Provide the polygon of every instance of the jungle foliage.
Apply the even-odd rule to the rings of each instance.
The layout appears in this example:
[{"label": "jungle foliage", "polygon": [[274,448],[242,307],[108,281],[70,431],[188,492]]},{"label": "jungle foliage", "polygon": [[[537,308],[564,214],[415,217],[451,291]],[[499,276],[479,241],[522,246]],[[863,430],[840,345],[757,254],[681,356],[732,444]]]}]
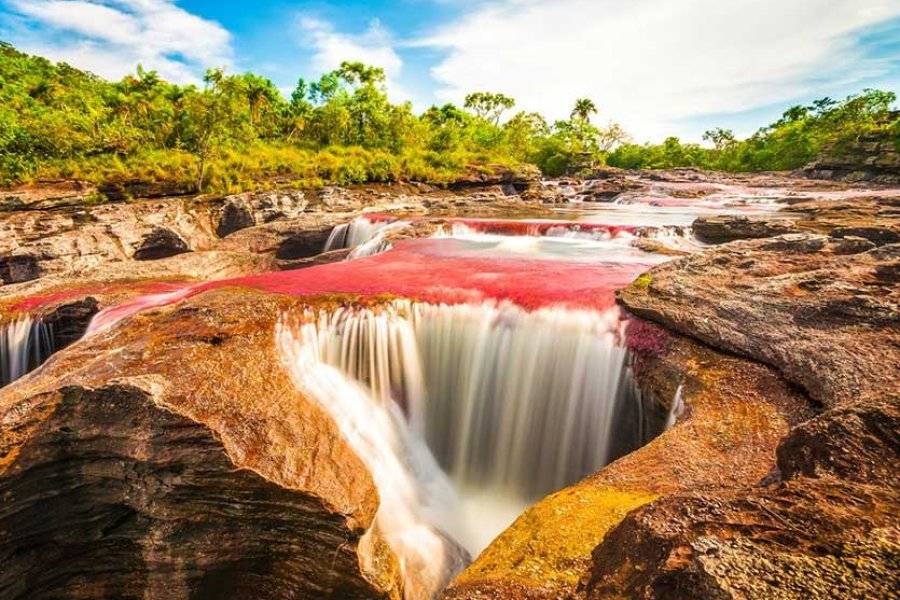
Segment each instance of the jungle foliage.
[{"label": "jungle foliage", "polygon": [[896,119],[885,125],[895,95],[872,90],[838,103],[827,98],[808,107],[793,107],[781,120],[741,142],[725,129],[709,132],[712,150],[671,138],[661,145],[632,145],[623,129],[614,122],[600,128],[590,120],[599,110],[589,98],[576,99],[569,119],[549,123],[538,113],[514,112],[515,100],[502,94],[478,91],[466,97],[463,108],[450,103],[416,114],[410,103],[392,103],[388,98],[384,70],[351,61],[313,81],[299,80],[288,98],[268,79],[252,73],[231,74],[219,69],[208,70],[201,85],[175,85],[142,68],[114,83],[68,65],[23,53],[0,41],[0,186],[47,178],[75,178],[98,182],[133,179],[187,183],[200,190],[227,191],[271,186],[284,179],[302,185],[407,180],[448,181],[474,165],[536,165],[547,175],[570,173],[604,163],[628,168],[696,166],[734,170],[784,169],[798,167],[826,147],[839,146],[877,128],[896,127]]}]

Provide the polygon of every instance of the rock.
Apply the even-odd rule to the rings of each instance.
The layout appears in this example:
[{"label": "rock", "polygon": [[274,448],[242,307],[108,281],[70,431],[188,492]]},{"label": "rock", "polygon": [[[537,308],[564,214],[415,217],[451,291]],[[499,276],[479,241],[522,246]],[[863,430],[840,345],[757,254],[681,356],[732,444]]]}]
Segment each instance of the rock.
[{"label": "rock", "polygon": [[68,346],[83,337],[93,317],[100,309],[100,304],[97,299],[91,296],[60,304],[42,313],[40,319],[52,330],[52,342],[54,351],[58,351]]},{"label": "rock", "polygon": [[777,467],[757,484],[740,489],[714,489],[669,496],[635,510],[611,530],[594,552],[591,574],[582,579],[580,590],[589,599],[628,597],[653,598],[781,598],[890,597],[900,585],[897,566],[900,513],[896,492],[900,479],[900,299],[893,275],[898,251],[890,245],[878,247],[866,239],[868,250],[847,254],[848,239],[858,250],[859,240],[808,235],[787,235],[765,240],[731,243],[654,269],[620,294],[620,300],[632,311],[716,346],[771,364],[825,406],[824,412],[794,426],[777,446]]},{"label": "rock", "polygon": [[134,253],[133,258],[136,260],[155,260],[172,256],[183,253],[190,252],[190,249],[185,241],[175,232],[169,229],[158,227],[143,237],[139,247]]},{"label": "rock", "polygon": [[900,583],[896,567],[898,552],[896,495],[878,487],[857,485],[830,478],[812,479],[802,478],[746,491],[701,492],[671,496],[629,513],[594,552],[594,568],[581,587],[589,600],[612,598],[685,599],[808,598],[826,600],[834,598],[889,598]]},{"label": "rock", "polygon": [[461,190],[466,188],[499,185],[512,185],[517,192],[525,191],[529,186],[540,181],[541,175],[539,170],[532,165],[521,165],[515,169],[503,165],[490,164],[486,165],[469,166],[466,172],[447,184],[448,189]]},{"label": "rock", "polygon": [[84,181],[72,180],[40,180],[32,184],[22,185],[7,189],[0,189],[0,212],[7,211],[38,210],[56,209],[81,205],[96,195],[97,191],[94,185]]},{"label": "rock", "polygon": [[234,198],[230,198],[225,201],[221,216],[217,225],[216,232],[219,237],[224,237],[236,231],[257,225],[255,219],[247,203]]},{"label": "rock", "polygon": [[711,216],[697,218],[693,223],[692,229],[695,236],[704,243],[719,244],[736,240],[764,238],[790,233],[795,233],[799,231],[796,225],[790,219],[752,218],[744,216]]},{"label": "rock", "polygon": [[803,234],[725,244],[655,268],[644,275],[642,285],[633,285],[619,293],[620,301],[632,312],[717,347],[762,361],[781,370],[787,378],[801,386],[815,399],[830,407],[845,401],[879,397],[896,390],[900,379],[900,290],[891,282],[895,262],[879,249],[847,255],[844,240]]},{"label": "rock", "polygon": [[143,313],[54,355],[34,377],[23,378],[0,393],[0,597],[122,597],[401,598],[404,587],[397,560],[373,524],[379,501],[371,476],[321,407],[298,393],[275,353],[275,319],[296,301],[244,290],[219,290],[171,307]]},{"label": "rock", "polygon": [[186,182],[172,181],[148,181],[136,179],[129,180],[113,180],[104,182],[97,189],[108,201],[119,202],[136,198],[157,198],[197,194],[195,184]]},{"label": "rock", "polygon": [[299,217],[307,210],[309,203],[304,192],[300,190],[290,190],[286,191],[248,192],[241,194],[230,196],[225,199],[217,230],[220,237],[246,227],[250,227],[256,224],[295,219]]},{"label": "rock", "polygon": [[864,483],[878,482],[894,489],[900,484],[900,472],[896,466],[900,455],[900,397],[887,392],[885,398],[851,403],[828,411],[794,428],[778,447],[778,467],[783,477],[787,478],[803,476],[810,477],[834,476],[841,479]]},{"label": "rock", "polygon": [[831,235],[837,238],[853,237],[866,239],[878,246],[900,242],[900,229],[895,222],[893,227],[888,226],[882,227],[875,226],[861,227],[839,227],[832,230]]},{"label": "rock", "polygon": [[16,255],[0,257],[0,280],[4,284],[11,284],[24,282],[36,279],[40,277],[42,272],[37,257],[31,254],[24,254],[20,255]]},{"label": "rock", "polygon": [[[840,149],[828,148],[813,162],[799,170],[797,174],[804,177],[859,182],[863,181],[873,183],[895,185],[900,183],[900,151],[896,144],[896,134],[885,133],[864,135],[856,143]],[[897,119],[898,115],[894,113],[890,118]]]},{"label": "rock", "polygon": [[865,238],[852,236],[844,236],[839,243],[834,244],[833,251],[836,254],[855,254],[869,251],[876,247],[874,243]]},{"label": "rock", "polygon": [[333,228],[329,227],[323,229],[298,231],[283,240],[278,247],[275,254],[276,258],[283,260],[290,260],[313,257],[323,252],[324,246]]}]

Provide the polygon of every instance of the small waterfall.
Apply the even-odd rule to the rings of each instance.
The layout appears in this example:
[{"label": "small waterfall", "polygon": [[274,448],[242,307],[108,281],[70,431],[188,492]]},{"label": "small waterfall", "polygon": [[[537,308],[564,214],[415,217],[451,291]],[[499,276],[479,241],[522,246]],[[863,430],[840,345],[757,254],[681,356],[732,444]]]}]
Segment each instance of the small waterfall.
[{"label": "small waterfall", "polygon": [[[396,407],[414,436],[424,440],[434,457],[463,493],[464,528],[452,533],[473,551],[478,551],[527,504],[604,466],[622,450],[631,451],[644,443],[643,427],[620,422],[640,411],[627,363],[628,353],[621,343],[623,325],[618,308],[602,312],[547,308],[529,312],[511,303],[445,305],[397,301],[377,308],[348,307],[332,311],[305,311],[293,325],[288,319],[279,331],[317,355],[319,361],[364,386],[370,403],[389,411]],[[505,522],[492,523],[484,508],[496,504]],[[466,507],[466,497],[478,497],[474,505]]]},{"label": "small waterfall", "polygon": [[27,315],[23,315],[12,321],[0,325],[0,386],[5,386],[26,374],[39,366],[53,353],[54,349],[52,328],[39,318],[35,319]]},{"label": "small waterfall", "polygon": [[359,217],[348,223],[337,225],[332,231],[326,241],[323,252],[346,248],[354,248],[348,257],[349,259],[372,255],[390,249],[390,244],[383,239],[388,232],[407,226],[409,222],[393,220],[392,218],[372,219],[364,217]]},{"label": "small waterfall", "polygon": [[707,246],[695,237],[690,226],[666,225],[664,226],[644,228],[638,231],[638,237],[641,237],[654,240],[658,242],[663,246],[671,249],[686,252],[696,252]]}]

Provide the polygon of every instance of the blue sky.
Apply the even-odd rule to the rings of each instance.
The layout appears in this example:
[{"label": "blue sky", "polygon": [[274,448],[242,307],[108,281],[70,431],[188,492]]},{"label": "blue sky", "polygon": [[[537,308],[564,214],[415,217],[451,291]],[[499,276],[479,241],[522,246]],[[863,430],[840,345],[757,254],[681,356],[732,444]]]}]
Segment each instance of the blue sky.
[{"label": "blue sky", "polygon": [[206,65],[261,72],[287,92],[300,76],[311,78],[347,59],[363,60],[386,68],[392,97],[412,101],[420,111],[432,103],[459,102],[467,91],[478,90],[500,91],[517,98],[519,109],[540,111],[552,119],[566,116],[575,98],[589,95],[601,107],[600,121],[620,121],[637,141],[659,140],[669,134],[696,141],[707,127],[725,126],[744,136],[776,118],[786,106],[826,95],[839,98],[868,86],[900,90],[900,0],[635,0],[493,0],[486,2],[455,0],[402,0],[289,2],[281,0],[0,0],[0,38],[27,50],[117,79],[140,63],[178,82],[197,81]]}]

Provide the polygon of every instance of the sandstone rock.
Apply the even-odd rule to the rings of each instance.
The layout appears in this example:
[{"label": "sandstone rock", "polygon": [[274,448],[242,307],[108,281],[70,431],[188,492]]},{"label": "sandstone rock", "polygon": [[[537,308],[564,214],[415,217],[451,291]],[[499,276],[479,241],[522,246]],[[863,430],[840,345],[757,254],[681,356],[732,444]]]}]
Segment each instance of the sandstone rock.
[{"label": "sandstone rock", "polygon": [[133,258],[136,260],[155,260],[169,257],[186,252],[190,252],[190,249],[185,241],[175,232],[169,229],[158,227],[145,235],[140,245],[134,253]]},{"label": "sandstone rock", "polygon": [[321,253],[328,238],[333,228],[330,227],[322,229],[297,231],[282,241],[278,247],[275,254],[276,258],[284,260],[290,260],[311,257]]},{"label": "sandstone rock", "polygon": [[711,216],[696,219],[692,226],[693,232],[700,241],[712,244],[719,244],[736,240],[772,237],[788,233],[794,233],[800,231],[790,219],[765,219],[751,218],[744,216]]},{"label": "sandstone rock", "polygon": [[250,209],[246,203],[229,197],[225,202],[216,230],[217,235],[224,237],[241,229],[254,226],[256,223],[255,219]]},{"label": "sandstone rock", "polygon": [[450,189],[458,190],[471,187],[481,187],[487,185],[513,185],[517,191],[523,191],[530,185],[539,181],[541,176],[539,170],[532,165],[522,165],[514,169],[503,165],[490,164],[481,166],[470,166],[464,174],[458,177],[446,186]]},{"label": "sandstone rock", "polygon": [[193,183],[173,181],[148,181],[136,179],[118,181],[114,180],[105,182],[97,188],[99,193],[103,195],[108,201],[117,202],[137,198],[157,198],[188,195],[198,193]]},{"label": "sandstone rock", "polygon": [[778,447],[778,466],[783,478],[799,476],[814,477],[833,476],[841,479],[863,483],[878,483],[896,490],[900,481],[900,470],[896,467],[900,454],[900,397],[886,391],[886,398],[851,403],[828,411],[794,428]]},{"label": "sandstone rock", "polygon": [[40,317],[43,323],[47,325],[52,332],[52,343],[54,351],[58,351],[70,345],[84,336],[92,318],[100,310],[100,304],[97,299],[91,296],[75,300],[62,303],[49,310],[43,311]]},{"label": "sandstone rock", "polygon": [[583,579],[581,590],[590,599],[628,597],[655,598],[783,598],[890,597],[900,584],[897,567],[900,513],[896,491],[900,478],[900,314],[894,272],[898,251],[889,245],[878,247],[866,239],[868,250],[847,253],[848,239],[812,235],[787,235],[764,240],[730,243],[655,269],[620,294],[621,301],[632,311],[695,336],[712,345],[771,364],[825,405],[826,411],[796,426],[778,443],[776,468],[756,486],[669,496],[630,513],[595,550],[592,573]]},{"label": "sandstone rock", "polygon": [[42,210],[81,205],[96,192],[96,186],[85,181],[71,180],[41,180],[33,184],[22,185],[0,191],[0,211]]},{"label": "sandstone rock", "polygon": [[583,587],[589,600],[624,597],[664,599],[865,598],[889,598],[897,588],[898,516],[896,496],[877,486],[853,485],[833,478],[793,480],[747,491],[711,493],[703,492],[671,496],[630,513],[604,540],[594,553],[594,570]]},{"label": "sandstone rock", "polygon": [[862,181],[894,185],[900,183],[900,153],[896,145],[896,140],[887,135],[869,134],[861,138],[858,142],[840,150],[826,149],[822,156],[797,172],[800,176],[857,182]]},{"label": "sandstone rock", "polygon": [[379,496],[363,463],[342,440],[333,422],[321,408],[297,392],[275,354],[274,321],[294,300],[251,292],[221,290],[173,307],[144,313],[54,355],[37,374],[0,390],[0,540],[0,597],[93,597],[388,598],[400,600],[403,588],[397,560],[373,524]]},{"label": "sandstone rock", "polygon": [[886,227],[873,226],[839,227],[834,229],[831,233],[832,236],[837,238],[854,237],[866,239],[876,245],[892,244],[900,241],[900,229],[895,222],[894,227],[884,226]]},{"label": "sandstone rock", "polygon": [[828,407],[845,401],[879,397],[898,389],[900,357],[900,292],[889,276],[895,261],[877,250],[846,255],[839,239],[800,234],[724,245],[654,268],[643,277],[640,285],[632,285],[618,295],[628,310],[713,345],[773,365]]}]

